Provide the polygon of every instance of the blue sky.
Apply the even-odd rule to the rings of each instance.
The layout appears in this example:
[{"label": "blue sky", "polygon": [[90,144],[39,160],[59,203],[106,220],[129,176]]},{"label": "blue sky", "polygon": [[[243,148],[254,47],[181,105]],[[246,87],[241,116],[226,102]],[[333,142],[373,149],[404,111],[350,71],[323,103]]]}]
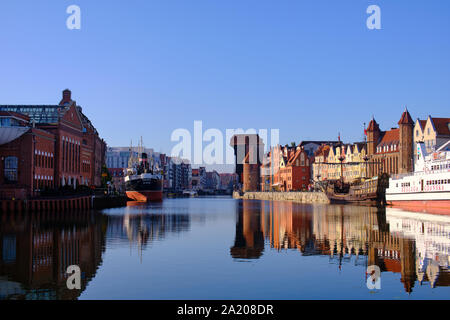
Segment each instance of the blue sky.
[{"label": "blue sky", "polygon": [[[414,119],[428,115],[448,117],[450,97],[450,1],[356,0],[349,1],[251,0],[138,0],[132,1],[72,0],[42,1],[2,0],[0,4],[0,104],[58,104],[62,89],[71,88],[74,97],[108,143],[113,146],[125,146],[142,135],[146,146],[168,153],[175,144],[170,141],[171,132],[179,127],[193,130],[193,120],[203,120],[203,128],[257,128],[279,128],[281,144],[304,140],[336,139],[339,131],[346,142],[361,140],[363,123],[368,122],[373,114],[384,130],[395,126],[406,104]],[[66,25],[66,8],[73,3],[81,7],[82,30],[67,30]],[[372,3],[381,7],[382,30],[368,30],[366,26],[367,8]]]}]

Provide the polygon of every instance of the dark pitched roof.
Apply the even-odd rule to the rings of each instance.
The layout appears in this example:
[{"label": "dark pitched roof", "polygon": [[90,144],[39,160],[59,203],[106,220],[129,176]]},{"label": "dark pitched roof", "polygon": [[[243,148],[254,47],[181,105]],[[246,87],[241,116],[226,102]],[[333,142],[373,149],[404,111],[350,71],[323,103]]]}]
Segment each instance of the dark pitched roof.
[{"label": "dark pitched roof", "polygon": [[435,128],[438,135],[450,135],[450,118],[431,118]]},{"label": "dark pitched roof", "polygon": [[371,121],[370,121],[368,126],[366,130],[369,131],[373,131],[371,132],[375,131],[380,130],[378,124],[374,118],[373,117]]},{"label": "dark pitched roof", "polygon": [[406,107],[405,110],[402,115],[401,118],[398,123],[399,125],[401,124],[405,124],[414,125],[414,122],[411,117]]}]

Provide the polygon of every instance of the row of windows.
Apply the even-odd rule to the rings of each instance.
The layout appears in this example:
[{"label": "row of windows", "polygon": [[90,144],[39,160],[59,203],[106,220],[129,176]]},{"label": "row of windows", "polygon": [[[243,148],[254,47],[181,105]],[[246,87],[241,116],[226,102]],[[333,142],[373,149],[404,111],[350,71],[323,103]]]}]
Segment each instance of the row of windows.
[{"label": "row of windows", "polygon": [[54,161],[53,157],[42,155],[35,154],[34,161],[36,167],[43,168],[48,168],[53,169],[54,167]]},{"label": "row of windows", "polygon": [[377,153],[393,151],[396,151],[397,150],[397,146],[398,145],[394,144],[389,146],[387,145],[382,146],[384,147],[377,147]]},{"label": "row of windows", "polygon": [[70,142],[65,139],[63,139],[62,151],[62,155],[63,171],[70,172],[79,172],[80,170],[80,150],[81,152],[80,144],[74,141],[75,143]]},{"label": "row of windows", "polygon": [[426,185],[435,185],[450,184],[450,179],[443,179],[441,180],[430,180],[426,182]]},{"label": "row of windows", "polygon": [[437,170],[450,169],[450,163],[447,164],[437,165],[435,165],[431,166],[431,170]]},{"label": "row of windows", "polygon": [[405,183],[401,183],[401,187],[410,187],[411,185],[411,183],[409,182]]}]

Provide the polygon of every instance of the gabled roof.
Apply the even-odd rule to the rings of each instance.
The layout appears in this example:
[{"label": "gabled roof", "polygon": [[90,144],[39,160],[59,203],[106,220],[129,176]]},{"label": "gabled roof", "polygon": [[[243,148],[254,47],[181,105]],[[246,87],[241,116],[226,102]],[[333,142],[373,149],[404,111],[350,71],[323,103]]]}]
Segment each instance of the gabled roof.
[{"label": "gabled roof", "polygon": [[303,151],[304,152],[305,152],[304,149],[298,149],[292,156],[287,165],[290,166],[288,165],[293,165],[298,158],[299,158]]},{"label": "gabled roof", "polygon": [[330,151],[330,146],[325,144],[323,144],[316,150],[315,155],[316,157],[322,155],[326,158],[328,155]]},{"label": "gabled roof", "polygon": [[430,117],[434,126],[435,129],[438,135],[450,135],[450,118],[436,118]]},{"label": "gabled roof", "polygon": [[419,123],[419,125],[422,130],[424,129],[427,122],[427,120],[423,120],[417,119],[417,123]]}]

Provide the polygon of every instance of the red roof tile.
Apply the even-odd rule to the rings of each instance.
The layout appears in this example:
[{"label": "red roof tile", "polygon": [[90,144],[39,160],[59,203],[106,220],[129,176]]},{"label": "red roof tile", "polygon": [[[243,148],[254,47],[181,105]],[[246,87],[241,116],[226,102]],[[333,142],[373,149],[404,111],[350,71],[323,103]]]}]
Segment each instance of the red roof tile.
[{"label": "red roof tile", "polygon": [[379,146],[390,145],[395,143],[398,144],[399,142],[399,133],[400,133],[399,129],[391,129],[393,130],[386,131],[381,141],[378,145]]},{"label": "red roof tile", "polygon": [[450,135],[450,118],[432,118],[433,123],[436,130],[439,135]]}]

